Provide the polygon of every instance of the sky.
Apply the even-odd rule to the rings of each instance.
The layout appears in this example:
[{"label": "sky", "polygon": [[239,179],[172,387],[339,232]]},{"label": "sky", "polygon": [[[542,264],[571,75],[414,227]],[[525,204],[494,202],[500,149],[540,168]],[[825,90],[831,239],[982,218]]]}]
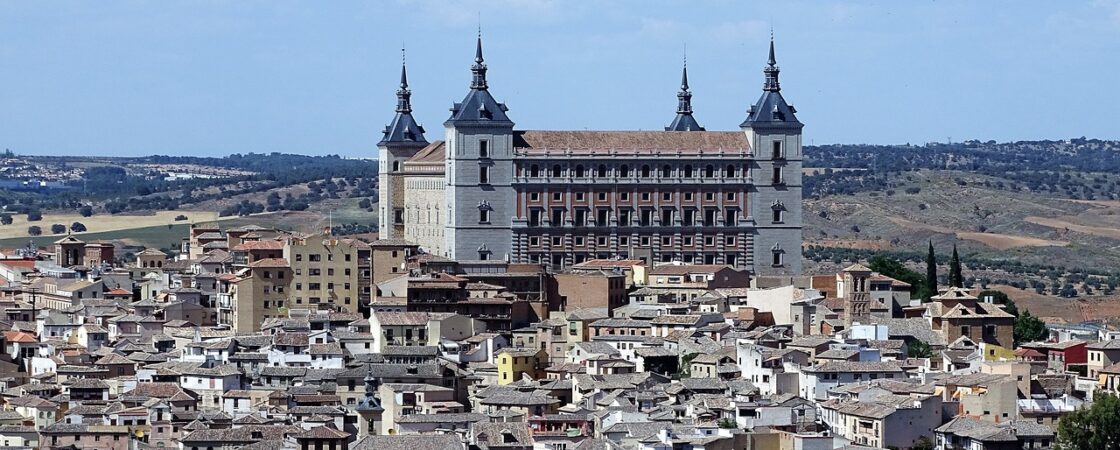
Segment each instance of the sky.
[{"label": "sky", "polygon": [[686,55],[696,118],[710,130],[735,130],[761,92],[768,40],[773,29],[784,97],[798,108],[806,143],[922,144],[929,141],[1059,139],[1074,137],[1120,138],[1120,121],[1114,107],[1120,103],[1120,0],[906,1],[581,0],[185,1],[0,1],[0,146],[21,154],[132,156],[155,154],[220,156],[232,153],[277,152],[373,157],[383,128],[392,118],[403,46],[406,50],[415,117],[426,127],[428,140],[442,139],[449,106],[467,94],[476,35],[481,24],[491,94],[507,104],[518,129],[660,130],[674,118],[682,61]]}]

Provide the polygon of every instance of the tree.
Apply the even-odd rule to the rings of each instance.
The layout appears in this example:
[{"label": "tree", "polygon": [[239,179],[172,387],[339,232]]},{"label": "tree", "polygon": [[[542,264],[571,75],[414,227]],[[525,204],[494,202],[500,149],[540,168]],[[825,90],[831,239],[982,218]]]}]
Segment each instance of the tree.
[{"label": "tree", "polygon": [[938,291],[937,268],[937,263],[932,240],[929,240],[928,251],[926,259],[926,287],[929,297],[925,297],[922,299],[928,301],[930,297],[937,295]]},{"label": "tree", "polygon": [[1057,428],[1057,440],[1055,448],[1061,450],[1088,450],[1107,449],[1111,450],[1120,449],[1120,400],[1114,395],[1098,391],[1090,407],[1079,409],[1062,417]]},{"label": "tree", "polygon": [[950,264],[949,283],[951,287],[963,287],[963,280],[961,264],[956,246],[954,243]]},{"label": "tree", "polygon": [[54,224],[52,225],[51,226],[51,233],[54,234],[60,234],[65,232],[66,230],[66,226],[62,224]]},{"label": "tree", "polygon": [[4,214],[0,214],[0,224],[5,225],[9,225],[13,223],[13,218],[11,214],[5,213]]},{"label": "tree", "polygon": [[1019,343],[1028,342],[1032,342],[1041,340],[1049,334],[1044,322],[1032,315],[1029,310],[1024,310],[1021,315],[1017,317],[1014,323],[1013,336],[1016,347]]},{"label": "tree", "polygon": [[914,445],[910,447],[910,450],[934,450],[935,448],[934,444],[929,438],[925,436],[920,436],[914,443]]},{"label": "tree", "polygon": [[29,211],[27,214],[27,219],[29,222],[38,221],[42,220],[42,216],[41,212],[37,210],[32,210],[34,211]]},{"label": "tree", "polygon": [[907,344],[907,355],[912,358],[928,358],[932,357],[932,350],[929,344],[923,341],[916,340]]},{"label": "tree", "polygon": [[73,222],[70,227],[71,232],[83,232],[87,231],[87,229],[85,225],[80,222]]},{"label": "tree", "polygon": [[994,290],[985,290],[980,292],[978,298],[984,301],[988,301],[986,299],[991,298],[991,302],[995,304],[1004,305],[1004,310],[1014,316],[1018,317],[1019,313],[1017,306],[1010,298],[1008,295],[1000,291]]},{"label": "tree", "polygon": [[42,229],[38,226],[30,226],[28,229],[28,234],[31,236],[38,236],[42,234]]},{"label": "tree", "polygon": [[869,268],[873,271],[885,276],[909,283],[916,291],[912,293],[917,297],[925,297],[926,281],[921,274],[906,267],[900,262],[883,254],[877,254],[869,259]]},{"label": "tree", "polygon": [[735,420],[730,418],[723,418],[718,421],[718,427],[725,429],[734,429],[739,428]]},{"label": "tree", "polygon": [[92,206],[88,205],[82,205],[78,210],[80,215],[83,217],[89,217],[93,215],[93,210]]}]

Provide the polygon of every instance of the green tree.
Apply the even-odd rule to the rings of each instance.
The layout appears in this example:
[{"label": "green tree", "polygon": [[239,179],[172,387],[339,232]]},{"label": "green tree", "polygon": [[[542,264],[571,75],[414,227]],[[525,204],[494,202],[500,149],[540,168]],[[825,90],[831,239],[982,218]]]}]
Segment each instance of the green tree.
[{"label": "green tree", "polygon": [[978,297],[983,301],[990,297],[993,304],[1004,305],[1004,310],[1009,313],[1017,317],[1020,315],[1016,304],[1012,301],[1008,295],[1000,291],[994,290],[985,290],[980,292]]},{"label": "green tree", "polygon": [[915,441],[913,446],[910,447],[910,450],[934,450],[935,448],[934,444],[927,436],[922,436]]},{"label": "green tree", "polygon": [[923,341],[916,340],[907,344],[907,355],[912,358],[928,358],[932,357],[932,350],[929,344]]},{"label": "green tree", "polygon": [[725,429],[733,429],[738,428],[737,424],[734,419],[727,418],[723,418],[718,421],[718,427]]},{"label": "green tree", "polygon": [[897,260],[883,254],[876,254],[869,259],[869,267],[872,271],[877,272],[882,275],[906,282],[911,285],[912,293],[916,298],[924,298],[926,294],[926,280],[921,274],[908,268]]},{"label": "green tree", "polygon": [[91,205],[82,205],[78,210],[80,215],[83,217],[89,217],[93,215],[93,209]]},{"label": "green tree", "polygon": [[1097,450],[1102,449],[1113,450],[1120,449],[1120,400],[1114,395],[1098,391],[1091,406],[1087,408],[1081,408],[1061,418],[1057,428],[1057,440],[1055,448],[1061,450]]},{"label": "green tree", "polygon": [[54,224],[52,225],[51,226],[51,233],[54,234],[60,234],[65,232],[66,230],[66,226],[62,224]]},{"label": "green tree", "polygon": [[1017,317],[1014,323],[1013,335],[1016,346],[1020,343],[1038,341],[1046,337],[1048,333],[1045,323],[1038,318],[1032,315],[1029,310],[1024,310],[1021,315]]},{"label": "green tree", "polygon": [[13,223],[13,219],[12,215],[7,213],[2,213],[4,214],[0,214],[0,224],[7,225]]},{"label": "green tree", "polygon": [[950,264],[949,283],[951,287],[963,287],[963,282],[962,269],[956,245],[954,243]]},{"label": "green tree", "polygon": [[930,297],[937,295],[938,291],[937,268],[937,263],[932,240],[930,240],[928,246],[928,251],[926,259],[926,293],[929,295],[921,298],[928,302]]},{"label": "green tree", "polygon": [[38,226],[30,226],[28,229],[28,234],[31,236],[38,236],[42,234],[42,229]]}]

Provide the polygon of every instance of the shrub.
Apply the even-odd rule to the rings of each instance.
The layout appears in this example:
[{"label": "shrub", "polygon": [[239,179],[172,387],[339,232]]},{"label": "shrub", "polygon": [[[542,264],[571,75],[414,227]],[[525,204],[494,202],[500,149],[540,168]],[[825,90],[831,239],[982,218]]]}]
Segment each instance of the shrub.
[{"label": "shrub", "polygon": [[85,225],[80,222],[73,222],[70,227],[71,232],[83,232],[87,231],[87,229]]},{"label": "shrub", "polygon": [[28,229],[28,234],[31,236],[38,236],[42,234],[42,229],[38,226],[30,226]]},{"label": "shrub", "polygon": [[60,234],[65,232],[66,230],[66,226],[62,224],[53,224],[50,229],[52,234]]}]

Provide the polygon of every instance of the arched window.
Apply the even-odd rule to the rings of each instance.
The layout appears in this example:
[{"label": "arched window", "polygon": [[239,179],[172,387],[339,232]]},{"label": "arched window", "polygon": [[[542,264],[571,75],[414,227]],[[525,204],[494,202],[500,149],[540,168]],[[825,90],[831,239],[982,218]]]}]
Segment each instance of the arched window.
[{"label": "arched window", "polygon": [[534,164],[530,166],[530,172],[529,176],[532,177],[539,177],[539,169],[538,165]]},{"label": "arched window", "polygon": [[672,167],[669,165],[664,165],[662,168],[660,176],[664,178],[667,178],[672,176]]},{"label": "arched window", "polygon": [[649,178],[651,173],[651,170],[649,165],[642,165],[641,168],[641,172],[640,176],[643,178]]},{"label": "arched window", "polygon": [[711,165],[707,165],[705,168],[704,175],[705,178],[710,178],[714,177],[715,168]]},{"label": "arched window", "polygon": [[577,165],[575,171],[575,177],[579,178],[583,178],[585,176],[584,171],[584,167],[581,165]]},{"label": "arched window", "polygon": [[601,178],[604,178],[608,176],[607,173],[607,168],[605,165],[601,164],[598,166],[597,173],[598,171],[597,176]]},{"label": "arched window", "polygon": [[552,169],[552,177],[557,178],[562,176],[562,172],[561,167],[560,165],[554,165]]},{"label": "arched window", "polygon": [[629,167],[626,165],[622,165],[620,168],[619,172],[619,176],[624,178],[630,176],[629,171]]},{"label": "arched window", "polygon": [[693,169],[691,165],[686,165],[684,169],[684,177],[689,178],[693,177]]},{"label": "arched window", "polygon": [[725,169],[724,177],[731,178],[735,176],[735,169],[734,165],[727,165]]}]

